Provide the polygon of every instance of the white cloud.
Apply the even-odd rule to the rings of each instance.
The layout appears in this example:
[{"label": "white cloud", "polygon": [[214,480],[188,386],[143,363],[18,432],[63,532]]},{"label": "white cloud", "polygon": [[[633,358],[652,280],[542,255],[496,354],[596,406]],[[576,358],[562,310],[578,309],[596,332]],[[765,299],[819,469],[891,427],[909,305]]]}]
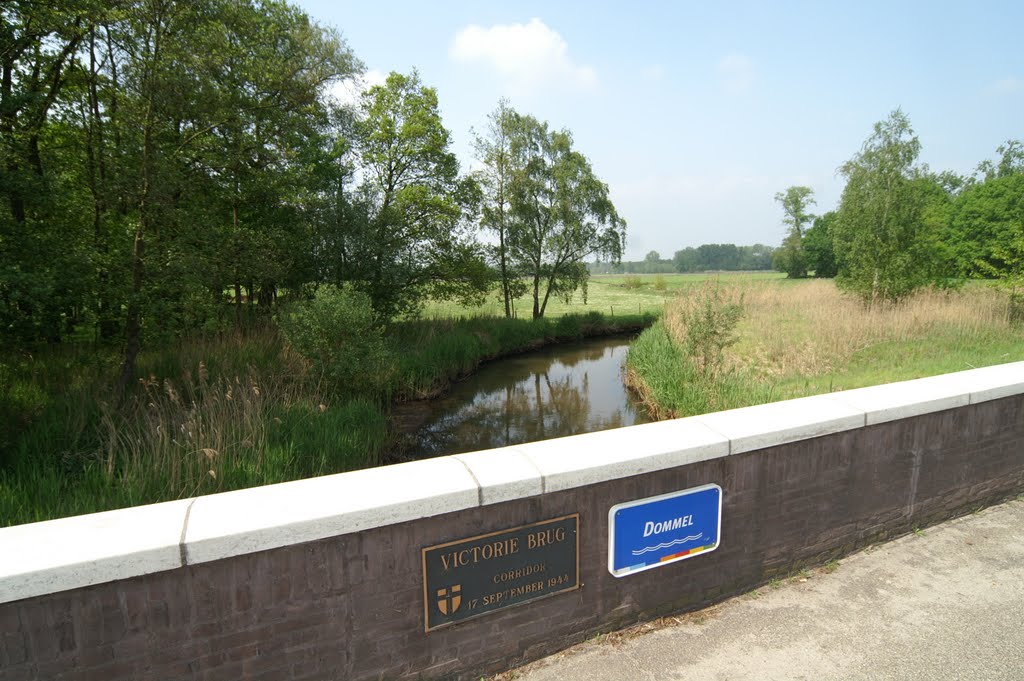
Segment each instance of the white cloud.
[{"label": "white cloud", "polygon": [[729,94],[738,95],[748,91],[753,84],[755,73],[753,62],[745,54],[733,53],[726,56],[719,61],[717,68],[718,75],[723,88]]},{"label": "white cloud", "polygon": [[486,27],[469,25],[457,33],[449,50],[450,57],[459,62],[485,64],[497,71],[512,91],[518,94],[526,94],[550,87],[572,87],[585,90],[595,88],[599,80],[593,68],[575,62],[569,54],[568,44],[559,33],[536,17],[525,24],[516,23]]},{"label": "white cloud", "polygon": [[371,69],[361,75],[334,82],[327,90],[327,97],[334,100],[338,105],[353,105],[357,103],[361,94],[374,85],[383,84],[388,76],[379,70]]},{"label": "white cloud", "polygon": [[1009,94],[1024,91],[1024,80],[1011,76],[995,82],[992,86],[992,90],[999,94]]}]

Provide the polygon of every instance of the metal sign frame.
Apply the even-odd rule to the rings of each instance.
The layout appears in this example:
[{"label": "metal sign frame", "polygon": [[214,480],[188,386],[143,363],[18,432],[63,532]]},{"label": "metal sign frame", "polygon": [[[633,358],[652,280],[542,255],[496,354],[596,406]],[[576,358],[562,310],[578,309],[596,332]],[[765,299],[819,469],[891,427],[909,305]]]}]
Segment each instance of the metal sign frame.
[{"label": "metal sign frame", "polygon": [[[611,507],[608,514],[608,569],[611,574],[618,578],[659,567],[714,551],[719,547],[721,540],[721,529],[723,490],[719,485],[712,483],[697,487],[618,504]],[[714,542],[660,558],[657,562],[646,564],[639,563],[632,566],[615,567],[616,531],[616,517],[619,512],[639,506],[658,504],[670,500],[707,492],[711,490],[717,490],[717,503]],[[649,552],[655,547],[646,547]],[[674,543],[683,541],[677,539]],[[657,548],[662,548],[660,544]]]}]

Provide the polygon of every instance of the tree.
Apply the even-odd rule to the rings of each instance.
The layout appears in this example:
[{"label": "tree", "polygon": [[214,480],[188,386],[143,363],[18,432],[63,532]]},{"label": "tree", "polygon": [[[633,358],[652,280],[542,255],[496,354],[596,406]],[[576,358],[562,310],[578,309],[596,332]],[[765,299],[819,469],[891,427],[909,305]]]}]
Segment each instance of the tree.
[{"label": "tree", "polygon": [[743,246],[739,247],[740,253],[740,258],[739,269],[748,271],[761,270],[768,270],[772,269],[773,256],[776,249],[772,247],[761,244],[756,244],[749,246]]},{"label": "tree", "polygon": [[950,196],[956,196],[966,187],[970,184],[970,179],[953,171],[945,170],[934,176],[935,180],[942,189]]},{"label": "tree", "polygon": [[1009,319],[1017,323],[1024,321],[1024,169],[999,176],[994,176],[965,190],[958,198],[954,206],[950,240],[957,268],[962,275],[994,278],[1009,293]]},{"label": "tree", "polygon": [[361,117],[355,124],[355,141],[365,176],[353,205],[365,211],[352,219],[359,226],[350,242],[349,269],[340,276],[369,295],[377,312],[387,318],[415,311],[427,296],[442,299],[472,300],[481,297],[491,281],[480,244],[474,238],[472,220],[481,200],[479,185],[470,177],[460,177],[458,161],[450,149],[450,135],[441,122],[436,90],[423,86],[416,71],[409,75],[392,72],[383,84],[374,86],[364,93],[360,104]]},{"label": "tree", "polygon": [[329,80],[350,76],[361,68],[337,34],[319,27],[294,6],[274,0],[205,0],[199,3],[146,0],[128,2],[11,0],[0,4],[0,274],[0,324],[4,339],[26,344],[42,340],[56,341],[87,324],[95,324],[99,340],[123,343],[122,387],[132,383],[135,357],[144,342],[177,337],[191,330],[220,328],[230,288],[239,314],[247,292],[249,311],[271,308],[281,287],[296,291],[317,280],[324,187],[335,158],[329,154],[327,107],[321,97]]},{"label": "tree", "polygon": [[661,260],[660,253],[655,250],[651,250],[645,256],[644,260],[641,264],[641,273],[650,274],[661,273],[667,271],[671,271],[671,267],[667,262],[665,263]]},{"label": "tree", "polygon": [[772,268],[773,254],[777,249],[761,244],[737,247],[733,244],[703,244],[697,248],[689,247],[675,252],[672,262],[676,272],[696,272],[714,270],[768,270]]},{"label": "tree", "polygon": [[805,227],[815,217],[806,210],[816,202],[813,197],[813,190],[805,186],[791,186],[784,192],[776,193],[775,200],[781,204],[784,212],[783,223],[788,226],[787,234],[778,250],[774,254],[774,268],[787,273],[789,278],[802,278],[807,276],[807,265],[803,242]]},{"label": "tree", "polygon": [[814,276],[820,278],[834,278],[837,273],[836,259],[833,244],[832,226],[836,219],[836,211],[830,211],[815,218],[812,227],[805,232],[803,242],[807,268],[814,272]]},{"label": "tree", "polygon": [[697,247],[697,258],[699,263],[700,271],[712,271],[716,270],[729,271],[738,270],[741,260],[741,254],[739,248],[734,244],[703,244]]},{"label": "tree", "polygon": [[488,124],[484,135],[475,135],[474,144],[477,158],[483,163],[483,168],[475,174],[484,192],[481,214],[481,225],[497,233],[498,241],[494,259],[498,267],[505,316],[510,319],[513,315],[512,301],[526,291],[525,284],[517,275],[510,260],[508,242],[513,219],[512,210],[513,186],[516,176],[522,169],[516,165],[517,158],[513,154],[513,142],[523,119],[510,105],[507,99],[500,99],[497,108],[488,116]]},{"label": "tree", "polygon": [[873,132],[856,155],[839,169],[847,180],[833,229],[838,266],[837,284],[846,290],[856,293],[866,302],[897,301],[921,286],[941,281],[942,277],[933,226],[926,223],[925,212],[935,189],[947,196],[916,164],[921,145],[903,111],[896,110],[885,120],[875,124]]},{"label": "tree", "polygon": [[381,384],[386,383],[393,370],[395,359],[384,337],[384,327],[374,312],[369,297],[363,293],[327,285],[320,288],[312,299],[299,301],[288,308],[279,318],[279,324],[291,347],[308,360],[316,373],[317,382],[325,381],[329,389],[338,394],[361,397],[381,392]]},{"label": "tree", "polygon": [[994,161],[987,159],[981,162],[977,169],[977,173],[984,181],[1006,177],[1024,172],[1024,141],[1010,139],[996,149],[1000,157],[998,161]]},{"label": "tree", "polygon": [[573,148],[572,136],[567,130],[555,131],[531,116],[523,116],[512,146],[519,170],[513,186],[512,209],[514,228],[509,236],[509,249],[514,260],[530,280],[533,299],[533,318],[543,317],[551,294],[567,297],[586,283],[588,276],[585,259],[593,255],[600,255],[616,261],[620,259],[625,237],[625,221],[619,217],[610,198],[607,186],[596,177],[587,158]]},{"label": "tree", "polygon": [[963,276],[977,276],[1003,278],[1016,276],[1017,263],[1021,260],[1017,245],[1024,237],[1024,145],[1015,140],[1010,140],[996,148],[1000,157],[999,161],[985,160],[978,167],[978,176],[957,195],[951,211],[950,246],[958,273]]},{"label": "tree", "polygon": [[77,57],[84,40],[109,11],[100,2],[79,0],[63,3],[45,3],[28,0],[14,0],[0,4],[0,327],[3,338],[28,343],[43,340],[56,343],[69,329],[67,323],[87,300],[91,274],[85,260],[89,226],[80,185],[60,171],[74,162],[73,152],[63,147],[74,145],[73,129],[52,124],[67,91],[76,80]]},{"label": "tree", "polygon": [[969,188],[962,193],[955,204],[952,222],[952,245],[958,269],[963,276],[1001,277],[1013,273],[1017,259],[1015,243],[1019,242],[1024,235],[1024,172],[987,180]]},{"label": "tree", "polygon": [[[131,383],[135,359],[144,337],[173,336],[215,318],[223,291],[223,262],[247,271],[251,300],[255,281],[272,300],[274,288],[310,245],[294,237],[305,230],[296,208],[303,183],[295,181],[311,134],[323,118],[319,97],[328,79],[351,74],[358,65],[337,36],[316,26],[298,8],[268,0],[206,0],[199,4],[163,0],[107,3],[91,0],[45,3],[21,0],[2,5],[0,20],[0,156],[7,167],[0,182],[0,262],[13,265],[0,268],[0,324],[26,339],[58,340],[83,321],[96,321],[100,339],[124,341],[121,387]],[[240,240],[248,252],[231,252]]]},{"label": "tree", "polygon": [[698,271],[698,265],[697,250],[692,247],[688,247],[675,252],[673,256],[673,263],[676,271],[680,273],[693,272]]},{"label": "tree", "polygon": [[209,179],[209,193],[200,199],[212,209],[219,247],[210,255],[206,284],[219,296],[226,284],[233,288],[237,321],[243,317],[243,297],[247,297],[249,310],[271,311],[280,285],[295,286],[308,279],[309,253],[307,230],[298,207],[316,181],[311,170],[320,160],[315,152],[328,126],[328,112],[316,99],[326,81],[352,74],[361,67],[331,33],[316,30],[302,13],[283,3],[260,5],[258,14],[240,2],[226,8],[224,27],[208,44],[223,65],[207,85],[208,107],[215,111],[215,126],[191,156],[196,170]]},{"label": "tree", "polygon": [[[217,270],[212,254],[245,238],[241,212],[243,186],[247,184],[248,166],[261,165],[258,159],[277,156],[276,166],[283,169],[306,141],[302,122],[321,117],[320,93],[330,80],[351,75],[359,65],[336,36],[313,25],[301,11],[281,3],[212,1],[202,8],[160,0],[148,0],[130,6],[119,29],[121,50],[110,64],[120,63],[123,85],[132,96],[126,103],[123,145],[130,151],[127,166],[135,171],[126,194],[132,228],[130,291],[125,306],[125,353],[119,385],[122,391],[130,384],[142,337],[143,321],[168,330],[168,318],[180,325],[180,315],[212,294],[219,297],[221,280],[205,273]],[[231,209],[227,240],[208,236],[207,222],[225,226],[224,213],[211,213],[209,202],[192,203],[192,198],[221,198]],[[268,204],[280,204],[270,198],[252,212],[265,213]],[[273,240],[257,238],[254,250],[259,250]],[[251,268],[255,265],[243,255],[237,259]],[[276,266],[272,256],[263,263]]]}]

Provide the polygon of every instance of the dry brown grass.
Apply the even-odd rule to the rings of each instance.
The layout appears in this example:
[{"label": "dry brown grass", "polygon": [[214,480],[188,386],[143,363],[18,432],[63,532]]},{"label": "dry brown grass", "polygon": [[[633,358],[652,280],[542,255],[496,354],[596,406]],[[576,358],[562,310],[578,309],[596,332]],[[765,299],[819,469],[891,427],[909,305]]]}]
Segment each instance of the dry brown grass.
[{"label": "dry brown grass", "polygon": [[[719,314],[727,307],[745,308],[745,300],[749,290],[756,288],[756,283],[723,285],[713,281],[707,281],[700,287],[682,293],[673,301],[666,306],[663,318],[667,330],[674,343],[685,348],[689,341],[688,327],[690,319],[700,319],[702,309],[709,301]],[[736,333],[728,331],[728,323],[719,318],[714,320],[715,329],[706,328],[704,335],[718,335],[723,348],[735,341]],[[704,319],[705,324],[710,320]]]},{"label": "dry brown grass", "polygon": [[[848,363],[855,354],[881,343],[919,339],[938,333],[969,338],[987,333],[1008,331],[1007,300],[1003,293],[986,286],[971,286],[959,291],[924,290],[897,305],[867,307],[857,298],[842,294],[830,280],[814,280],[801,282],[755,282],[727,285],[723,298],[743,302],[744,313],[737,330],[739,341],[725,351],[728,366],[745,370],[760,378],[768,379],[796,375],[810,376],[828,373]],[[693,302],[682,299],[668,305],[665,314],[666,325],[674,339],[686,337],[682,319]]]}]

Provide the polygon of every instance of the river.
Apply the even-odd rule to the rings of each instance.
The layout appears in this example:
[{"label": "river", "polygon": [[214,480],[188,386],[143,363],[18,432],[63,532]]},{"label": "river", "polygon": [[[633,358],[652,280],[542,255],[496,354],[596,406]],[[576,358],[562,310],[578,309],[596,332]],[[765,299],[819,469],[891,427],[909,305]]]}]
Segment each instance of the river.
[{"label": "river", "polygon": [[596,339],[554,346],[487,364],[467,379],[456,384],[442,397],[422,405],[427,412],[417,419],[423,425],[410,437],[414,443],[407,455],[414,459],[480,450],[649,422],[646,413],[625,388],[621,372],[631,338],[617,337]]}]

